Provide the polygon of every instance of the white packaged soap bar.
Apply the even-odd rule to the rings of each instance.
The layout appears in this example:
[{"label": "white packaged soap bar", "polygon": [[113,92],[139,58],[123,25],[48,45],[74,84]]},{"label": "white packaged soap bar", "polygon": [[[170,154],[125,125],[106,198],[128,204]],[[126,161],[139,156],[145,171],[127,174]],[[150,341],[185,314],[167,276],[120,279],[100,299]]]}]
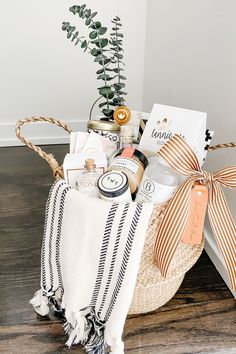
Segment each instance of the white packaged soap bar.
[{"label": "white packaged soap bar", "polygon": [[83,147],[82,152],[85,153],[104,152],[106,152],[111,144],[110,140],[92,131],[87,135],[89,135]]},{"label": "white packaged soap bar", "polygon": [[92,154],[90,153],[84,153],[74,154],[76,153],[70,154],[66,154],[63,164],[64,176],[66,183],[70,185],[72,188],[76,188],[76,182],[81,173],[84,171],[85,160],[87,159],[91,159],[91,158],[95,160],[96,168],[97,172],[101,174],[103,174],[105,171],[107,167],[107,161],[105,153],[101,152],[97,152]]},{"label": "white packaged soap bar", "polygon": [[138,149],[144,152],[149,156],[159,151],[159,150],[171,137],[173,135],[177,133],[181,135],[188,142],[195,152],[201,165],[203,162],[204,156],[206,121],[207,113],[195,111],[159,104],[155,104],[150,115],[140,141]]},{"label": "white packaged soap bar", "polygon": [[89,135],[89,133],[77,131],[78,132],[71,132],[70,135],[70,153],[80,153],[82,150]]}]

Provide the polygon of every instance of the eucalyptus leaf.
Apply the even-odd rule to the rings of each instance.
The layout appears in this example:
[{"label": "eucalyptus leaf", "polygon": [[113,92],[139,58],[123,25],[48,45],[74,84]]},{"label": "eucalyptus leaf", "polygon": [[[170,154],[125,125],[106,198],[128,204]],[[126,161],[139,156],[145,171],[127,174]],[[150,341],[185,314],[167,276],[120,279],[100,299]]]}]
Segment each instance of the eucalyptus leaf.
[{"label": "eucalyptus leaf", "polygon": [[114,39],[113,41],[113,45],[117,46],[122,45],[122,40],[118,40]]},{"label": "eucalyptus leaf", "polygon": [[109,95],[111,92],[111,87],[107,85],[105,86],[101,86],[103,87],[98,88],[100,95],[104,96],[105,95]]},{"label": "eucalyptus leaf", "polygon": [[105,116],[108,117],[112,116],[114,112],[114,110],[108,109],[103,109],[102,111]]},{"label": "eucalyptus leaf", "polygon": [[125,84],[123,83],[115,83],[114,86],[115,90],[120,90],[125,87]]},{"label": "eucalyptus leaf", "polygon": [[101,50],[97,50],[96,48],[93,49],[98,51],[96,52],[98,53],[94,61],[97,62],[101,61],[102,60],[106,60],[107,59],[105,55],[101,54]]},{"label": "eucalyptus leaf", "polygon": [[106,38],[100,38],[96,39],[90,42],[92,43],[96,45],[96,46],[100,48],[105,48],[103,47],[107,46],[108,42],[108,39]]},{"label": "eucalyptus leaf", "polygon": [[108,75],[109,74],[103,73],[99,75],[98,75],[97,79],[100,80],[98,79],[106,80],[113,79]]},{"label": "eucalyptus leaf", "polygon": [[121,75],[119,76],[121,80],[125,80],[128,79],[124,76]]},{"label": "eucalyptus leaf", "polygon": [[101,108],[107,105],[107,102],[103,102],[99,104],[99,108]]},{"label": "eucalyptus leaf", "polygon": [[81,19],[84,13],[84,12],[81,8],[78,14],[79,14],[79,17],[81,17]]},{"label": "eucalyptus leaf", "polygon": [[91,18],[95,17],[97,14],[97,12],[95,12],[91,14],[90,17]]},{"label": "eucalyptus leaf", "polygon": [[114,20],[112,21],[111,22],[117,26],[122,27],[122,24]]},{"label": "eucalyptus leaf", "polygon": [[111,36],[123,38],[124,36],[122,33],[118,33],[114,32],[110,34]]},{"label": "eucalyptus leaf", "polygon": [[85,9],[86,8],[86,4],[84,4],[80,6],[80,11]]},{"label": "eucalyptus leaf", "polygon": [[101,65],[105,65],[109,63],[111,61],[109,60],[111,59],[107,58],[99,61],[97,62]]},{"label": "eucalyptus leaf", "polygon": [[119,53],[116,53],[113,55],[119,59],[123,59],[123,55]]},{"label": "eucalyptus leaf", "polygon": [[104,73],[105,69],[104,71],[104,68],[102,68],[96,71],[97,76],[98,75],[102,73]]},{"label": "eucalyptus leaf", "polygon": [[124,70],[123,68],[113,68],[113,72],[118,73],[121,71],[125,71]]},{"label": "eucalyptus leaf", "polygon": [[124,98],[120,97],[115,97],[113,100],[113,101],[115,105],[119,105],[119,104],[124,102]]},{"label": "eucalyptus leaf", "polygon": [[81,45],[81,48],[86,48],[87,46],[87,40],[84,40]]},{"label": "eucalyptus leaf", "polygon": [[92,31],[91,33],[90,31],[89,38],[93,40],[97,38],[98,32],[96,31]]},{"label": "eucalyptus leaf", "polygon": [[101,53],[101,51],[99,49],[93,48],[90,53],[91,53],[91,55],[96,57],[100,55]]},{"label": "eucalyptus leaf", "polygon": [[115,91],[114,94],[117,95],[127,95],[127,93],[123,91]]},{"label": "eucalyptus leaf", "polygon": [[63,31],[67,30],[67,29],[70,24],[69,22],[63,22],[62,25],[62,29]]},{"label": "eucalyptus leaf", "polygon": [[76,31],[73,36],[72,39],[73,42],[78,36],[79,32],[77,31]]},{"label": "eucalyptus leaf", "polygon": [[98,34],[100,35],[104,35],[107,31],[107,28],[105,27],[100,27],[98,30]]},{"label": "eucalyptus leaf", "polygon": [[71,12],[74,14],[76,14],[76,5],[75,5],[69,8],[70,13]]},{"label": "eucalyptus leaf", "polygon": [[86,25],[89,26],[91,24],[92,20],[90,17],[88,17],[85,22]]},{"label": "eucalyptus leaf", "polygon": [[95,22],[93,22],[90,27],[93,29],[97,29],[101,28],[101,22],[97,21]]},{"label": "eucalyptus leaf", "polygon": [[85,17],[88,18],[89,18],[91,14],[91,10],[90,9],[86,9],[84,13]]},{"label": "eucalyptus leaf", "polygon": [[74,26],[70,26],[69,29],[70,32],[72,32],[77,28]]},{"label": "eucalyptus leaf", "polygon": [[107,95],[108,100],[109,99],[112,99],[114,97],[114,93],[112,91],[111,93]]}]

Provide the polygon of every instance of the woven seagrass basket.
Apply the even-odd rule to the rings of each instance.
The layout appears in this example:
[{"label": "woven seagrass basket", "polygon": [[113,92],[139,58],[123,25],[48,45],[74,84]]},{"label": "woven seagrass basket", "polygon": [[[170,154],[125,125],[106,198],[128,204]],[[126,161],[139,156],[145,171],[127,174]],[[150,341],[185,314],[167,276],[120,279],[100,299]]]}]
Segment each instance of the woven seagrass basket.
[{"label": "woven seagrass basket", "polygon": [[[180,242],[171,264],[167,275],[165,278],[161,276],[160,272],[155,263],[153,251],[157,233],[157,229],[165,210],[167,204],[155,205],[150,221],[146,236],[145,243],[141,260],[132,302],[129,310],[129,314],[137,314],[149,312],[155,310],[170,300],[177,291],[183,280],[185,274],[194,264],[198,259],[204,247],[204,239],[200,245],[188,245]],[[56,119],[43,117],[33,117],[20,120],[16,123],[16,135],[21,142],[33,150],[41,157],[47,161],[51,168],[55,179],[63,178],[63,168],[58,163],[52,154],[47,154],[39,147],[34,145],[21,134],[21,126],[35,122],[45,122],[57,125],[70,133],[71,129],[64,123]],[[220,148],[235,147],[236,143],[231,143],[227,144],[220,144],[209,148],[209,152]]]}]

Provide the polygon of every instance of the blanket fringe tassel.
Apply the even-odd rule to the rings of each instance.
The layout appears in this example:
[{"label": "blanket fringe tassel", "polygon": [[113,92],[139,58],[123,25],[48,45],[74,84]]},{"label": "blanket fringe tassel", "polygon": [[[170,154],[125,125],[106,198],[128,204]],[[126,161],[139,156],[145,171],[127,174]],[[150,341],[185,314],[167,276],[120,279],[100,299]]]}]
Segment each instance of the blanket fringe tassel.
[{"label": "blanket fringe tassel", "polygon": [[69,337],[68,341],[66,343],[67,346],[70,347],[74,344],[82,344],[87,354],[104,354],[105,352],[104,332],[105,328],[105,321],[101,320],[95,311],[94,307],[89,306],[75,313],[75,311],[69,315],[66,313],[67,322],[64,326],[64,328]]},{"label": "blanket fringe tassel", "polygon": [[34,308],[35,312],[39,314],[41,316],[47,316],[50,310],[49,306],[49,302],[47,297],[44,293],[43,295],[43,291],[41,289],[36,292],[35,292],[34,296],[29,302]]}]

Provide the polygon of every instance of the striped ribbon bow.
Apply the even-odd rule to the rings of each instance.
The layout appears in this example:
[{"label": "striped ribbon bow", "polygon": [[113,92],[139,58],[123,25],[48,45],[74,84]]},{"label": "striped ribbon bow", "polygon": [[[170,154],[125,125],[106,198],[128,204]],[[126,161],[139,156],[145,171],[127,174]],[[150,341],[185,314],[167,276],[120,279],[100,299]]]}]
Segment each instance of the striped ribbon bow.
[{"label": "striped ribbon bow", "polygon": [[175,135],[159,150],[158,155],[166,161],[172,168],[188,178],[179,188],[171,200],[167,208],[163,219],[159,227],[155,248],[155,252],[158,265],[162,275],[166,276],[169,266],[186,227],[191,205],[191,189],[195,183],[202,183],[208,186],[208,213],[211,226],[220,250],[224,258],[233,290],[236,290],[236,227],[221,187],[232,188],[236,188],[236,166],[230,167],[214,173],[209,173],[205,171],[201,170],[197,157],[188,144],[179,135]]}]

